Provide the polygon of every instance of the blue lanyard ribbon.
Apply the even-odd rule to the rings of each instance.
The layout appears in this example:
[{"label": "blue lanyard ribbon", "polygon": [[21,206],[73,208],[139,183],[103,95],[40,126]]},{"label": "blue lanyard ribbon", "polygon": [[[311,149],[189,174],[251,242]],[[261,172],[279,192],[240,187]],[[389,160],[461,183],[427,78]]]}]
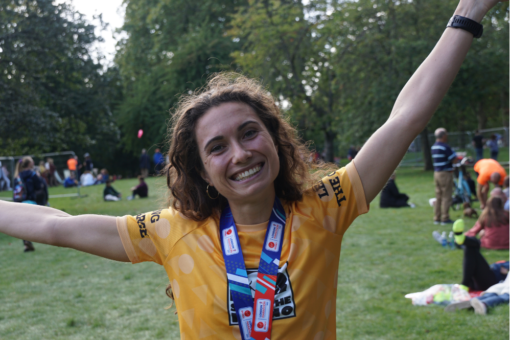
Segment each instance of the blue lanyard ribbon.
[{"label": "blue lanyard ribbon", "polygon": [[271,339],[271,334],[275,289],[285,228],[286,217],[279,198],[275,198],[274,204],[266,233],[258,270],[255,292],[255,301],[252,295],[237,230],[230,207],[228,206],[223,210],[220,220],[220,236],[224,260],[227,273],[227,278],[243,340]]}]

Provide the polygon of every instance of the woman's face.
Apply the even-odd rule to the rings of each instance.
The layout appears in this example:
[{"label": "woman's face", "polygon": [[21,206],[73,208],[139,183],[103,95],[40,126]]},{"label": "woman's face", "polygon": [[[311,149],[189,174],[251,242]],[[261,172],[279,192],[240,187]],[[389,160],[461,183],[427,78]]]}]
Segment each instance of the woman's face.
[{"label": "woman's face", "polygon": [[[274,195],[274,182],[279,172],[279,160],[276,147],[268,130],[253,109],[246,104],[233,102],[223,104],[208,111],[198,120],[195,132],[200,155],[204,166],[204,172],[202,176],[210,186],[214,186],[218,192],[228,199],[230,203],[257,201],[261,199],[271,199]],[[210,193],[213,198],[215,193]]]}]

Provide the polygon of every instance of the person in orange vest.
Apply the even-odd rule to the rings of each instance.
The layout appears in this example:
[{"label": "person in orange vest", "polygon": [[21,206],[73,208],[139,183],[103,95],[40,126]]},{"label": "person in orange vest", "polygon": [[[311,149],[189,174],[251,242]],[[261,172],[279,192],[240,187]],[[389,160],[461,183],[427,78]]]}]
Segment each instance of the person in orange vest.
[{"label": "person in orange vest", "polygon": [[76,177],[77,164],[78,164],[77,156],[70,156],[67,162],[68,169],[70,170],[71,174],[72,174]]}]

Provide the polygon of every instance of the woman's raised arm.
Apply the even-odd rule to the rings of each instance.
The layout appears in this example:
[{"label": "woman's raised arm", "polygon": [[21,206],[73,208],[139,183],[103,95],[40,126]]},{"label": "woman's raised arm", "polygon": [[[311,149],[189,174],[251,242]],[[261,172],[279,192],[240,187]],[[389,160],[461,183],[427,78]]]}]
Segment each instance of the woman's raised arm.
[{"label": "woman's raised arm", "polygon": [[[372,201],[383,187],[404,156],[409,146],[419,133],[425,128],[456,76],[473,40],[473,34],[461,29],[447,28],[433,50],[409,80],[397,98],[390,116],[386,123],[375,132],[366,143],[355,158],[354,163],[361,179],[368,204]],[[499,2],[499,0],[461,0],[454,14],[462,16],[480,22],[487,12]],[[439,21],[438,25],[447,25]]]},{"label": "woman's raised arm", "polygon": [[51,245],[71,248],[110,259],[125,262],[129,261],[117,230],[115,217],[96,215],[88,215],[72,216],[56,209],[41,206],[0,201],[0,232],[18,238]]}]

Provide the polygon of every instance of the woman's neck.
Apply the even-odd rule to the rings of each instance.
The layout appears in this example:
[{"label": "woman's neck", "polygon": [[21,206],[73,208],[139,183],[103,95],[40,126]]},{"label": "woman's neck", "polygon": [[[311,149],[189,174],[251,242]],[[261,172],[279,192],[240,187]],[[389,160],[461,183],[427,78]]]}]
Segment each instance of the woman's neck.
[{"label": "woman's neck", "polygon": [[259,199],[255,201],[245,202],[229,202],[230,207],[234,218],[234,220],[237,224],[250,225],[262,223],[268,221],[271,215],[272,210],[275,198],[274,190],[271,197],[266,197],[263,199]]}]

